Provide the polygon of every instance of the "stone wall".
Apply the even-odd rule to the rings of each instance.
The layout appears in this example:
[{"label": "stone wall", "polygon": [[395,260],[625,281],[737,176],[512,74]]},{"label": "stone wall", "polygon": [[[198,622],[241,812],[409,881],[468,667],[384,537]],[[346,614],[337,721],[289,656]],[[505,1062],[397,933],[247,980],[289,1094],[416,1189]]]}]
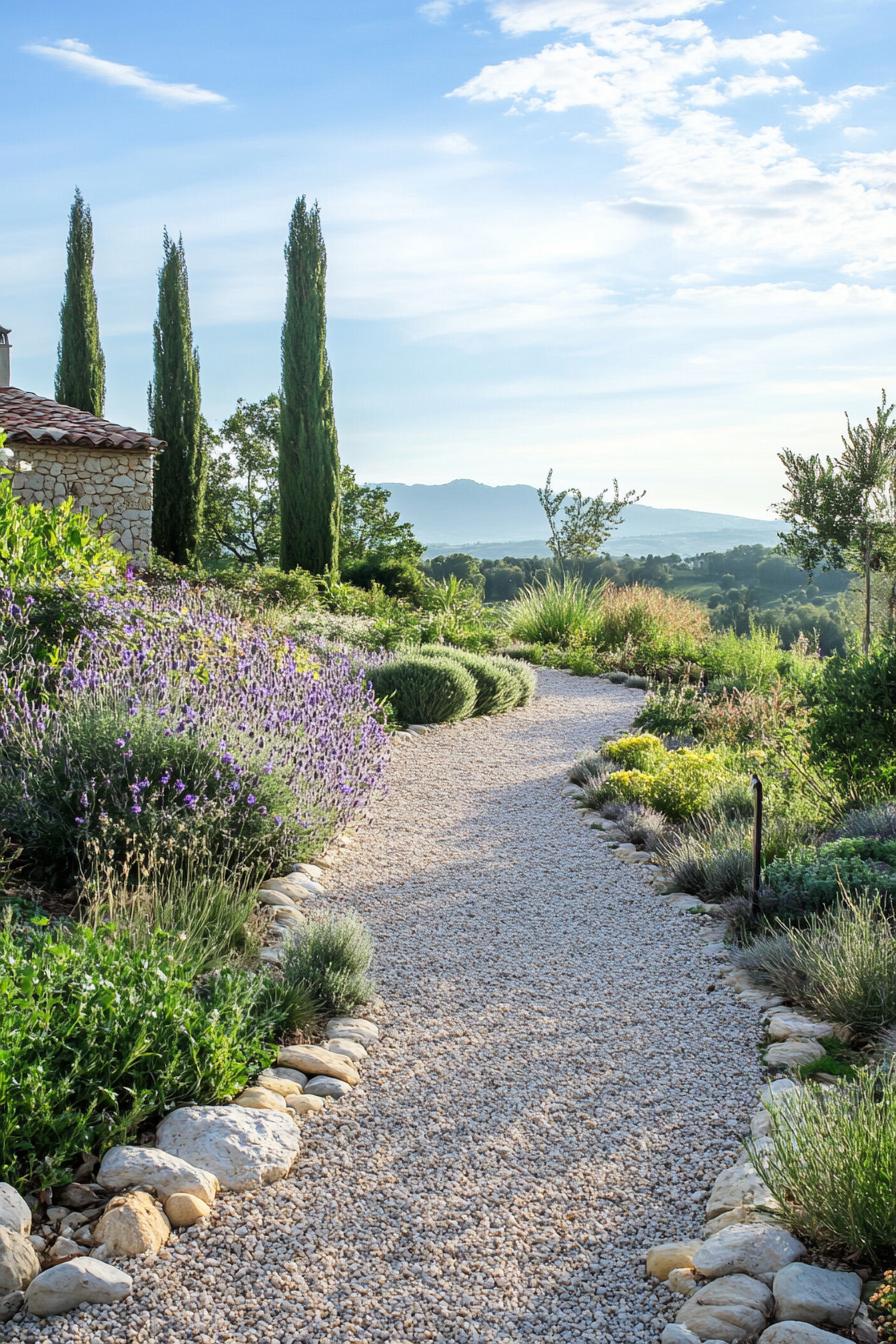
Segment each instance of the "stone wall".
[{"label": "stone wall", "polygon": [[56,505],[70,495],[94,517],[107,516],[102,530],[113,537],[123,549],[142,565],[148,561],[151,538],[153,490],[153,455],[147,452],[37,445],[9,440],[6,445],[14,454],[12,486],[22,500]]}]

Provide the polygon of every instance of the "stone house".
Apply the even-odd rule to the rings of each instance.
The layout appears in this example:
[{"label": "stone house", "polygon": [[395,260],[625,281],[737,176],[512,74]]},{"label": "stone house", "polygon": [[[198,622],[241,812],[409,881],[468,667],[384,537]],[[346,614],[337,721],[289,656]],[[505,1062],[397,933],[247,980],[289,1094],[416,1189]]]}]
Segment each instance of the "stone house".
[{"label": "stone house", "polygon": [[71,496],[94,517],[105,517],[103,528],[139,565],[148,562],[151,539],[154,455],[166,445],[143,431],[125,427],[10,385],[10,355],[9,330],[0,326],[0,431],[6,432],[6,449],[11,452],[12,488],[25,501],[54,505]]}]

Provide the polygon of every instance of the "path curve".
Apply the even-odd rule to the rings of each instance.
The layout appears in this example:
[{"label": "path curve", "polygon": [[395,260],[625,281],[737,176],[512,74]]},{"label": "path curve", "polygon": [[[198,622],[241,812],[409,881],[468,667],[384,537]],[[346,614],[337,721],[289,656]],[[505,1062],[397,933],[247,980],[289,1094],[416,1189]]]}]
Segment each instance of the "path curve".
[{"label": "path curve", "polygon": [[658,1240],[699,1232],[705,1191],[738,1149],[758,1088],[757,1014],[717,986],[691,920],[661,906],[638,871],[614,859],[561,795],[566,768],[579,751],[626,727],[641,697],[630,690],[543,669],[533,705],[490,722],[473,720],[395,747],[388,794],[330,874],[330,903],[359,910],[376,932],[384,1035],[357,1091],[323,1119],[307,1121],[295,1177],[255,1194],[220,1198],[210,1227],[185,1232],[159,1265],[137,1267],[134,1296],[114,1309],[88,1308],[72,1317],[7,1326],[12,1341],[196,1344],[315,1344],[319,1341],[449,1341],[454,1344],[502,1344],[517,1340],[620,1344],[657,1339],[672,1298],[644,1281],[643,1251]]}]

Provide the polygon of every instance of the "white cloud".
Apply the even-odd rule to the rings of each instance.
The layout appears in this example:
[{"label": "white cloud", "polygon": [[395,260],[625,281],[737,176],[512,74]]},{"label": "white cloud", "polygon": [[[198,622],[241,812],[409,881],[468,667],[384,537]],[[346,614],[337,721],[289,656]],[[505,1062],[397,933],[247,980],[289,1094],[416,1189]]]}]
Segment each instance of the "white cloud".
[{"label": "white cloud", "polygon": [[491,7],[503,30],[509,34],[520,35],[560,28],[572,32],[596,35],[608,25],[623,22],[642,22],[671,19],[710,8],[718,0],[494,0]]},{"label": "white cloud", "polygon": [[441,23],[447,20],[456,8],[468,4],[471,0],[427,0],[418,7],[418,12],[432,23]]},{"label": "white cloud", "polygon": [[476,146],[470,138],[461,133],[454,132],[441,135],[437,137],[430,142],[432,148],[438,153],[451,156],[460,157],[476,154]]},{"label": "white cloud", "polygon": [[161,81],[132,65],[111,61],[94,55],[89,45],[76,38],[62,38],[51,44],[28,44],[23,49],[29,53],[54,62],[83,76],[106,84],[133,89],[147,98],[168,105],[191,105],[226,104],[228,100],[222,95],[192,83],[173,83]]},{"label": "white cloud", "polygon": [[747,97],[773,97],[780,94],[799,93],[805,91],[805,83],[796,75],[777,75],[761,72],[754,75],[736,75],[726,80],[717,77],[708,82],[694,87],[691,98],[693,105],[701,107],[715,107]]},{"label": "white cloud", "polygon": [[843,112],[859,101],[864,101],[876,96],[884,91],[884,86],[853,85],[827,97],[822,98],[800,110],[797,115],[804,126],[813,129],[832,122]]}]

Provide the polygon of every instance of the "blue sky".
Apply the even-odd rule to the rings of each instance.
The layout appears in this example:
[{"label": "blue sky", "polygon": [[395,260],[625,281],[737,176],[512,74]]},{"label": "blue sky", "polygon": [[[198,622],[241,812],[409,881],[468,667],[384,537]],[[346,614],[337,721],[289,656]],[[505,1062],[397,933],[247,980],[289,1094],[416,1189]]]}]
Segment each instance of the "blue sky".
[{"label": "blue sky", "polygon": [[278,386],[284,231],[296,194],[319,198],[329,253],[330,343],[342,453],[364,479],[435,482],[465,475],[489,482],[540,482],[551,465],[558,483],[598,489],[612,478],[647,491],[646,503],[763,514],[780,494],[777,449],[836,450],[844,411],[864,416],[893,377],[896,345],[896,81],[891,76],[896,10],[890,0],[438,0],[270,0],[253,7],[222,0],[124,6],[111,0],[35,1],[5,14],[2,37],[6,202],[0,257],[0,322],[13,328],[13,382],[51,393],[68,207],[77,183],[94,211],[97,279],[111,418],[143,424],[162,226],[185,237],[206,415],[220,421],[239,397],[258,398]]}]

